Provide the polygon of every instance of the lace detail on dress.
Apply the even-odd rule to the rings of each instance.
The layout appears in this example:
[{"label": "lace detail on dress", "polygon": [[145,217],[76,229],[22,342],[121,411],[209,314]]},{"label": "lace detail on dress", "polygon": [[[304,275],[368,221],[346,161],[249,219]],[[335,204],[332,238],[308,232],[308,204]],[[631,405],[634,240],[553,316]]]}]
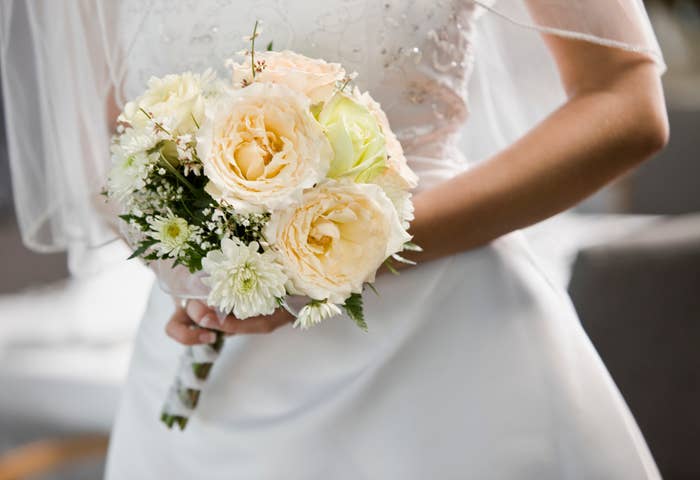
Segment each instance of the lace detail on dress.
[{"label": "lace detail on dress", "polygon": [[[427,155],[444,154],[444,147],[453,145],[456,140],[455,134],[467,118],[467,85],[473,63],[472,40],[476,6],[472,1],[439,0],[435,2],[410,2],[395,1],[384,3],[385,28],[380,35],[380,41],[384,75],[378,96],[382,102],[397,134],[408,154]],[[384,94],[383,89],[395,91],[397,85],[401,85],[401,95]],[[392,28],[404,32],[404,36],[392,33]]]}]

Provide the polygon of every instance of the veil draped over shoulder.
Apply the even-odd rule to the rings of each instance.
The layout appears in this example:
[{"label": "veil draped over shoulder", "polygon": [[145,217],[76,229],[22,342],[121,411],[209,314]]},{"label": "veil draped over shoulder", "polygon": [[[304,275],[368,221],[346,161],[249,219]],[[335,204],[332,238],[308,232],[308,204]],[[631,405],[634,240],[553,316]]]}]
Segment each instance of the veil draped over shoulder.
[{"label": "veil draped over shoulder", "polygon": [[[110,163],[109,150],[110,136],[120,99],[119,71],[123,68],[107,20],[116,2],[104,0],[80,0],[68,2],[46,2],[19,0],[5,0],[0,5],[0,54],[7,135],[17,217],[24,242],[32,249],[46,251],[70,249],[74,252],[101,246],[117,238],[99,212],[100,194]],[[540,34],[551,34],[637,52],[654,59],[661,75],[665,68],[661,54],[641,0],[461,0],[477,4],[482,9],[476,32],[477,54],[469,90],[471,116],[463,131],[468,159],[483,159],[506,146],[566,99],[556,69]],[[141,20],[135,17],[131,23],[137,29]]]}]

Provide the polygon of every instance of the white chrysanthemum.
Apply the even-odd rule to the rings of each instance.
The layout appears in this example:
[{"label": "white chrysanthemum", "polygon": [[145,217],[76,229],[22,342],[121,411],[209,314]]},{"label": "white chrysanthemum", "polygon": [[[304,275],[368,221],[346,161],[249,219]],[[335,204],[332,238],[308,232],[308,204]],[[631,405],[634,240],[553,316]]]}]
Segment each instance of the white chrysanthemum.
[{"label": "white chrysanthemum", "polygon": [[149,165],[157,161],[157,156],[146,153],[159,141],[152,132],[146,130],[127,128],[122,134],[117,137],[115,142],[111,147],[112,168],[108,180],[108,188],[111,195],[122,200],[136,189],[142,189],[145,185],[145,180],[149,172]]},{"label": "white chrysanthemum", "polygon": [[203,278],[203,283],[211,288],[208,298],[208,303],[225,312],[232,312],[238,319],[244,319],[252,316],[273,314],[278,305],[277,299],[283,297],[286,293],[285,285],[287,278],[272,252],[268,251],[260,253],[258,242],[252,242],[246,246],[236,239],[224,238],[221,243],[221,250],[210,251],[202,261],[203,270],[210,276]]},{"label": "white chrysanthemum", "polygon": [[187,243],[193,233],[193,229],[185,219],[169,214],[165,216],[156,216],[148,220],[151,228],[148,233],[150,237],[158,241],[158,243],[152,247],[162,255],[168,255],[172,257],[177,257],[187,245]]},{"label": "white chrysanthemum", "polygon": [[300,310],[292,327],[300,327],[303,331],[315,325],[328,318],[341,314],[340,308],[335,304],[324,301],[311,301]]},{"label": "white chrysanthemum", "polygon": [[121,201],[134,191],[145,187],[145,180],[149,172],[149,166],[152,161],[149,156],[145,152],[127,153],[120,145],[116,144],[112,146],[112,159],[113,165],[108,178],[108,188],[109,194]]},{"label": "white chrysanthemum", "polygon": [[131,154],[145,152],[153,148],[162,138],[159,133],[150,128],[144,129],[126,128],[122,134],[118,138],[118,143],[126,154]]}]

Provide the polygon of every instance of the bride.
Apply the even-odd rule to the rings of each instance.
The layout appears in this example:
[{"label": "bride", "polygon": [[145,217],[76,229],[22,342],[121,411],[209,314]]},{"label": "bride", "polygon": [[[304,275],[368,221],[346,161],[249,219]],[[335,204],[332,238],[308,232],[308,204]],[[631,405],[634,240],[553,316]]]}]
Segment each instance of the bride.
[{"label": "bride", "polygon": [[[136,340],[130,372],[112,436],[107,469],[107,479],[425,479],[629,479],[660,478],[654,462],[627,407],[586,336],[564,291],[551,283],[533,258],[519,229],[567,209],[662,148],[669,135],[659,77],[664,64],[640,0],[500,0],[309,0],[304,2],[203,0],[29,2],[8,0],[1,5],[3,78],[7,104],[10,147],[20,221],[26,243],[41,250],[70,247],[74,258],[111,238],[91,199],[103,184],[115,111],[142,89],[150,76],[215,66],[244,46],[240,38],[258,18],[264,22],[263,43],[344,64],[382,104],[420,181],[411,232],[424,250],[399,276],[381,274],[376,284],[380,296],[365,296],[369,334],[363,334],[347,319],[335,319],[303,333],[291,328],[287,312],[241,321],[229,315],[221,324],[204,304],[192,300],[183,309],[155,286]],[[168,431],[157,419],[183,345],[211,342],[211,328],[230,335],[186,432]]]}]

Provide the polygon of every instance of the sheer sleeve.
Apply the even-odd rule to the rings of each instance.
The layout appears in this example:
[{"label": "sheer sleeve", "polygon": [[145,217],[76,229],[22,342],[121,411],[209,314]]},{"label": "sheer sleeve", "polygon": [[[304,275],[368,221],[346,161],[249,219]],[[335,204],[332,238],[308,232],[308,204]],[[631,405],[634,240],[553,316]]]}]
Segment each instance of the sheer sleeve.
[{"label": "sheer sleeve", "polygon": [[0,54],[9,154],[18,222],[26,245],[38,251],[53,251],[74,248],[89,248],[109,242],[115,237],[95,208],[109,163],[109,141],[110,137],[109,110],[111,83],[102,44],[93,1],[49,2],[32,2],[21,0],[4,0],[0,5]]},{"label": "sheer sleeve", "polygon": [[543,41],[543,35],[555,35],[638,53],[649,58],[657,64],[659,75],[665,71],[665,62],[641,0],[469,0],[481,6],[481,15],[476,25],[474,70],[469,89],[471,117],[463,132],[462,147],[467,157],[474,160],[487,158],[510,144],[565,101],[565,94],[554,62]]}]

